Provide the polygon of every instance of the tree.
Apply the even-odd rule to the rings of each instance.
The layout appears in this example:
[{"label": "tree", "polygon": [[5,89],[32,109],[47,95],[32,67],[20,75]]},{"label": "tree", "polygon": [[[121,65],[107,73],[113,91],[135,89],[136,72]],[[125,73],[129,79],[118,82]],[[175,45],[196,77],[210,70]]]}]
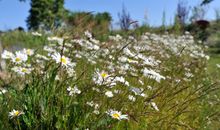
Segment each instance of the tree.
[{"label": "tree", "polygon": [[93,12],[69,12],[67,17],[65,18],[65,22],[67,26],[68,29],[74,30],[74,34],[78,36],[79,36],[83,33],[88,30],[91,32],[96,35],[100,35],[101,34],[106,33],[109,31],[109,27],[111,23],[112,18],[110,14],[106,12],[101,13],[93,14]]},{"label": "tree", "polygon": [[30,14],[27,19],[27,21],[28,29],[32,29],[35,30],[39,28],[40,27],[44,29],[49,29],[52,25],[56,27],[57,26],[61,23],[61,19],[64,12],[65,12],[64,7],[64,0],[31,0],[31,5]]},{"label": "tree", "polygon": [[201,4],[201,5],[205,5],[208,4],[214,0],[203,0]]},{"label": "tree", "polygon": [[123,30],[127,31],[129,28],[131,24],[130,24],[132,20],[131,19],[129,12],[128,13],[124,5],[122,7],[122,12],[120,13],[118,13],[119,20],[119,24],[122,30]]}]

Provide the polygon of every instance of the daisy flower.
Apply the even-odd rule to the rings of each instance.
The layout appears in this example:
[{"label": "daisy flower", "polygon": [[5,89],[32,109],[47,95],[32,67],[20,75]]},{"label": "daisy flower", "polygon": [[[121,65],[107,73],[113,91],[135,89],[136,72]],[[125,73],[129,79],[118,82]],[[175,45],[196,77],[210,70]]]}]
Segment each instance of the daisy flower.
[{"label": "daisy flower", "polygon": [[128,95],[128,99],[131,101],[135,102],[136,100],[136,98],[132,95]]},{"label": "daisy flower", "polygon": [[63,45],[64,39],[63,38],[55,37],[48,37],[47,40],[50,41],[56,41],[59,45]]},{"label": "daisy flower", "polygon": [[5,59],[11,59],[15,56],[14,55],[13,53],[6,50],[4,50],[2,54],[2,58]]},{"label": "daisy flower", "polygon": [[128,119],[128,115],[122,115],[120,111],[110,110],[107,112],[106,113],[112,117],[112,118],[120,120],[124,119]]},{"label": "daisy flower", "polygon": [[17,68],[16,66],[12,68],[12,72],[13,71],[19,74],[19,75],[23,75],[22,76],[26,74],[30,74],[33,69],[32,68],[18,67]]},{"label": "daisy flower", "polygon": [[159,111],[159,110],[155,102],[151,102],[152,107],[157,111]]},{"label": "daisy flower", "polygon": [[35,36],[40,36],[38,37],[42,36],[42,34],[37,32],[32,32],[32,35]]},{"label": "daisy flower", "polygon": [[23,51],[26,55],[31,56],[34,54],[34,50],[32,49],[24,49]]},{"label": "daisy flower", "polygon": [[9,92],[5,89],[3,88],[1,89],[0,90],[0,94],[6,94],[4,93]]},{"label": "daisy flower", "polygon": [[14,54],[16,54],[13,58],[12,56],[12,61],[17,64],[19,64],[23,62],[25,62],[29,59],[28,58],[27,54],[20,52],[22,51],[18,51]]},{"label": "daisy flower", "polygon": [[62,56],[58,53],[54,53],[52,56],[52,60],[53,59],[57,62],[55,63],[60,63],[66,67],[68,66],[72,66],[72,65],[69,58],[68,58],[64,56]]},{"label": "daisy flower", "polygon": [[73,94],[80,94],[81,93],[81,89],[80,91],[76,86],[74,88],[68,87],[67,90],[69,92],[69,96],[73,96]]},{"label": "daisy flower", "polygon": [[108,73],[107,73],[104,71],[103,70],[100,74],[100,76],[104,79],[105,79],[109,76]]},{"label": "daisy flower", "polygon": [[113,97],[114,96],[112,92],[111,91],[107,91],[106,93],[105,91],[105,95],[108,97]]},{"label": "daisy flower", "polygon": [[24,112],[13,109],[10,113],[9,111],[9,115],[10,119],[17,117],[18,117],[23,114],[24,114]]}]

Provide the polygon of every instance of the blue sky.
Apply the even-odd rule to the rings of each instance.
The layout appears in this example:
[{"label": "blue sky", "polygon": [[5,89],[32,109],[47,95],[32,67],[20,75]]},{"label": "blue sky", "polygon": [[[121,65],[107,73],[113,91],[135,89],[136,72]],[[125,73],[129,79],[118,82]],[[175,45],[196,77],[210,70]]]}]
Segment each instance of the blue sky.
[{"label": "blue sky", "polygon": [[[118,17],[118,12],[120,12],[123,4],[125,5],[131,16],[133,20],[138,20],[140,24],[143,23],[144,19],[144,15],[147,14],[148,16],[148,23],[153,26],[156,26],[161,24],[162,14],[164,10],[166,13],[166,23],[168,24],[172,22],[178,1],[179,0],[65,0],[65,7],[70,10],[73,11],[89,11],[102,12],[106,11],[110,13],[112,15],[113,19],[113,24],[117,23]],[[22,2],[18,2],[18,0],[0,0],[0,30],[14,29],[15,28],[19,26],[26,28],[26,23],[25,21],[29,13],[28,12],[30,8],[29,2],[24,3]],[[206,18],[209,19],[213,19],[215,16],[214,9],[218,8],[219,10],[220,8],[220,0],[214,0],[207,8],[207,13]],[[200,0],[186,0],[191,7],[197,5],[202,1]]]}]

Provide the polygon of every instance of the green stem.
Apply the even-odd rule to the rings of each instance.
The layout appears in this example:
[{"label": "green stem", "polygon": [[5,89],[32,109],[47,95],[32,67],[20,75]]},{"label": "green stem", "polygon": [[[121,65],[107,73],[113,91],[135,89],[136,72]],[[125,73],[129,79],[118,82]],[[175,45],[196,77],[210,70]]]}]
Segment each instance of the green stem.
[{"label": "green stem", "polygon": [[20,123],[18,118],[17,117],[17,122],[19,130],[21,130],[21,128]]}]

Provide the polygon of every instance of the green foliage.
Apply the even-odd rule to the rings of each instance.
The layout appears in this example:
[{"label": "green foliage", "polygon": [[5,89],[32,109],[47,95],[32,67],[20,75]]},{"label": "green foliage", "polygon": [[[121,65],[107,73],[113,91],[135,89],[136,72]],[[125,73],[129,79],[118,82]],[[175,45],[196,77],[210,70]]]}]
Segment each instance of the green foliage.
[{"label": "green foliage", "polygon": [[55,27],[61,24],[62,20],[62,16],[63,16],[65,12],[64,7],[64,0],[31,0],[31,5],[30,14],[28,17],[27,21],[28,29],[31,29],[36,30],[40,28],[44,29],[48,29],[53,26]]},{"label": "green foliage", "polygon": [[[206,103],[210,101],[207,95],[213,90],[212,81],[207,77],[206,66],[207,61],[203,54],[201,47],[187,42],[181,38],[191,38],[188,36],[181,37],[164,35],[146,34],[134,39],[130,36],[119,37],[119,35],[103,42],[98,42],[87,33],[86,36],[81,36],[82,44],[78,43],[80,39],[63,38],[64,42],[59,43],[62,38],[55,37],[56,41],[47,41],[47,36],[39,37],[33,37],[29,34],[21,34],[18,38],[24,35],[33,46],[34,39],[38,39],[38,42],[45,42],[47,47],[51,47],[55,52],[46,50],[39,47],[35,50],[34,55],[28,57],[28,60],[23,64],[17,64],[7,59],[7,66],[6,77],[1,77],[1,86],[9,92],[0,95],[0,112],[2,113],[0,119],[0,129],[85,129],[110,129],[121,130],[128,129],[132,130],[139,129],[203,129],[208,126],[207,121],[205,117],[211,116],[213,107],[209,110],[209,106]],[[128,86],[122,82],[117,82],[115,86],[111,87],[106,84],[104,78],[102,84],[97,84],[94,75],[98,73],[97,69],[105,71],[111,78],[122,77],[129,82]],[[70,58],[71,62],[76,63],[75,67],[64,66],[63,63],[57,62],[51,57],[55,53],[59,53]],[[105,112],[110,109],[116,109],[124,114],[128,115],[129,120],[120,120],[114,119]],[[15,66],[23,66],[27,67],[28,63],[33,69],[30,74],[21,75],[11,70]],[[13,109],[22,110],[24,114],[10,119],[7,114]],[[98,104],[99,115],[94,113],[94,108],[87,104],[92,101]],[[76,87],[82,92],[70,95],[68,87]],[[142,70],[146,68],[156,71],[150,76],[145,76]],[[166,78],[158,82],[152,77],[156,72],[157,76],[161,74]],[[146,95],[140,97],[138,90],[135,94],[132,90],[133,87],[142,88],[141,93]],[[114,92],[114,96],[110,98],[105,95],[106,90]],[[133,101],[128,99],[128,95],[132,95],[137,99]],[[39,58],[39,54],[49,58],[49,60]],[[144,60],[136,59],[139,56],[148,58]],[[157,104],[159,111],[152,105],[152,102]],[[129,58],[125,61],[121,61],[123,56]],[[98,49],[92,49],[95,45],[101,47]],[[69,76],[72,68],[75,72]],[[154,66],[148,63],[155,63]],[[131,66],[126,70],[127,65]],[[132,52],[135,56],[130,56]],[[139,47],[141,49],[134,49]]]},{"label": "green foliage", "polygon": [[182,34],[183,30],[183,29],[179,18],[176,14],[174,24],[173,29],[174,27],[175,34],[179,34],[178,35]]},{"label": "green foliage", "polygon": [[4,48],[2,49],[18,50],[22,48],[26,48],[24,47],[31,48],[36,48],[41,47],[45,44],[45,40],[44,36],[42,37],[36,38],[38,37],[32,37],[34,36],[30,33],[25,32],[21,31],[10,31],[8,32],[7,32],[0,34],[0,38],[1,46]]},{"label": "green foliage", "polygon": [[87,30],[88,30],[97,36],[108,33],[111,23],[112,18],[110,14],[106,12],[94,14],[91,14],[94,12],[69,12],[69,13],[65,19],[65,23],[67,24],[67,29],[71,32],[73,32],[75,36],[80,36]]}]

